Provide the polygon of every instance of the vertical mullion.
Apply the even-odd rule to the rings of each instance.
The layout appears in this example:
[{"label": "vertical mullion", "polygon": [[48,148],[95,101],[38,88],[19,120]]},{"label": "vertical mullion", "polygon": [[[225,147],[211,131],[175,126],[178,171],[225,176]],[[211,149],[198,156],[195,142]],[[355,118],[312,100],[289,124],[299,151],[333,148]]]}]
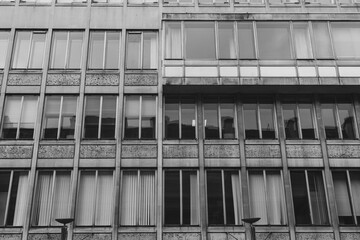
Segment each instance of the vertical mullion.
[{"label": "vertical mullion", "polygon": [[221,104],[219,99],[217,99],[217,114],[218,122],[219,132],[218,130],[219,135],[219,139],[222,139],[222,133],[221,118],[221,108],[220,104]]},{"label": "vertical mullion", "polygon": [[34,33],[32,31],[30,34],[30,38],[29,45],[28,54],[26,64],[27,68],[29,68],[30,61],[30,57],[32,53],[33,49],[32,50],[32,45],[33,37]]},{"label": "vertical mullion", "polygon": [[21,98],[20,109],[19,119],[17,124],[16,139],[19,139],[20,133],[20,127],[22,115],[23,110],[23,106],[24,98],[26,96],[22,96]]},{"label": "vertical mullion", "polygon": [[258,128],[259,134],[259,138],[262,139],[262,133],[261,118],[260,108],[260,104],[257,100],[256,105],[256,112],[257,118]]},{"label": "vertical mullion", "polygon": [[222,194],[223,210],[224,223],[225,225],[227,224],[226,211],[226,202],[225,193],[225,189],[224,178],[225,180],[224,174],[224,170],[221,170],[222,190]]},{"label": "vertical mullion", "polygon": [[349,193],[351,208],[353,216],[352,216],[355,221],[355,225],[357,225],[358,224],[356,215],[355,208],[354,204],[352,191],[351,180],[349,170],[346,170],[346,176],[347,184],[349,189]]},{"label": "vertical mullion", "polygon": [[70,37],[70,31],[68,31],[67,34],[67,39],[66,48],[65,57],[64,61],[65,59],[64,65],[64,69],[68,68],[68,61],[69,53]]},{"label": "vertical mullion", "polygon": [[48,204],[48,207],[50,204],[49,216],[49,220],[48,225],[51,225],[51,221],[53,213],[53,209],[54,201],[53,202],[54,197],[55,187],[56,175],[57,171],[55,169],[53,172],[52,187],[51,191],[50,200]]},{"label": "vertical mullion", "polygon": [[95,173],[95,177],[94,181],[95,181],[94,185],[95,191],[94,190],[94,195],[92,196],[94,201],[93,204],[93,206],[92,211],[93,209],[92,216],[92,226],[95,226],[95,222],[97,210],[98,205],[97,202],[97,196],[96,198],[98,191],[98,170],[96,170]]},{"label": "vertical mullion", "polygon": [[[215,37],[214,35],[215,41],[215,59],[219,59],[219,43],[218,34],[219,36],[218,31],[218,26],[219,22],[217,21],[215,21],[214,24],[214,31]],[[211,0],[213,1],[213,5],[214,4],[216,0]]]},{"label": "vertical mullion", "polygon": [[276,114],[277,116],[276,105],[276,101],[275,103],[273,99],[272,104],[272,115],[274,128],[275,134],[275,138],[277,139],[279,138],[279,134],[277,120]]},{"label": "vertical mullion", "polygon": [[197,105],[198,98],[196,98],[194,99],[195,103],[194,101],[195,116],[195,138],[198,139],[199,139],[198,128],[198,113],[197,115],[198,109],[198,103]]},{"label": "vertical mullion", "polygon": [[307,191],[307,195],[309,207],[311,220],[311,224],[315,223],[314,222],[313,212],[311,203],[310,194],[309,184],[308,175],[308,171],[306,170],[304,171],[305,173],[306,187]]},{"label": "vertical mullion", "polygon": [[183,225],[183,177],[182,173],[183,174],[182,170],[179,171],[179,176],[180,192],[179,197],[180,195],[180,210],[179,208],[180,212],[180,225]]},{"label": "vertical mullion", "polygon": [[264,183],[265,197],[266,214],[266,218],[267,224],[270,224],[270,219],[269,212],[268,212],[270,208],[269,205],[269,200],[267,186],[267,177],[266,179],[267,174],[265,170],[263,170],[263,179]]},{"label": "vertical mullion", "polygon": [[104,34],[104,41],[103,56],[103,64],[102,69],[105,69],[106,67],[106,55],[107,39],[107,31],[105,31]]},{"label": "vertical mullion", "polygon": [[235,100],[234,102],[233,108],[234,114],[234,123],[235,135],[235,139],[238,139],[239,138],[238,133],[238,117],[236,113],[237,113],[237,105]]},{"label": "vertical mullion", "polygon": [[142,124],[142,99],[143,101],[141,94],[139,97],[139,121],[138,125],[139,123],[138,127],[139,125],[138,139],[141,139],[141,134],[142,130],[141,132],[142,128],[141,130]]},{"label": "vertical mullion", "polygon": [[61,123],[62,116],[63,100],[64,96],[61,96],[60,100],[60,104],[59,117],[58,124],[57,139],[61,138],[60,137]]},{"label": "vertical mullion", "polygon": [[100,96],[100,100],[99,113],[99,118],[98,125],[99,123],[98,132],[98,139],[101,139],[101,132],[102,120],[103,104],[103,96]]},{"label": "vertical mullion", "polygon": [[155,139],[157,139],[157,135],[158,133],[157,128],[158,128],[157,124],[158,120],[157,122],[158,116],[158,110],[159,112],[158,108],[159,110],[158,105],[158,96],[155,96]]},{"label": "vertical mullion", "polygon": [[182,110],[181,112],[182,107],[181,102],[182,104],[181,98],[180,96],[178,103],[178,107],[179,115],[178,113],[179,123],[179,139],[182,139],[182,126],[181,128],[182,124],[182,120],[181,122],[182,116]]},{"label": "vertical mullion", "polygon": [[7,220],[8,215],[9,207],[11,192],[13,181],[13,179],[14,171],[11,171],[9,183],[8,192],[7,196],[5,212],[3,226],[6,226]]},{"label": "vertical mullion", "polygon": [[302,139],[303,139],[302,131],[301,122],[301,118],[299,106],[298,102],[296,102],[296,114],[297,120],[298,130],[299,138]]}]

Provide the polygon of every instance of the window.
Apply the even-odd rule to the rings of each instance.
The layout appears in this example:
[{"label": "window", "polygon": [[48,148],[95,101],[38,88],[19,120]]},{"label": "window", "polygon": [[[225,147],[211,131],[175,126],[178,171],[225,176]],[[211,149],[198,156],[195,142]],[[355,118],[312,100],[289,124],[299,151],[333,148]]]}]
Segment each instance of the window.
[{"label": "window", "polygon": [[116,4],[122,4],[123,2],[123,0],[92,0],[92,3],[101,3]]},{"label": "window", "polygon": [[125,96],[125,121],[124,139],[156,139],[156,132],[157,100],[156,96],[147,95],[141,96],[135,95]]},{"label": "window", "polygon": [[140,226],[151,225],[155,225],[155,220],[156,190],[155,171],[149,170],[130,170],[122,172],[122,179],[120,203],[120,225],[136,225]]},{"label": "window", "polygon": [[114,187],[113,172],[109,170],[103,170],[89,171],[81,170],[80,173],[77,200],[75,221],[77,226],[96,226],[103,225],[110,226],[112,221],[111,217],[113,211],[112,206],[113,193]]},{"label": "window", "polygon": [[310,35],[309,24],[304,22],[297,22],[293,23],[293,34],[294,44],[296,56],[299,59],[304,59],[313,58],[312,47]]},{"label": "window", "polygon": [[44,116],[43,127],[43,139],[73,139],[74,136],[76,116],[77,96],[47,96],[46,99]]},{"label": "window", "polygon": [[71,176],[71,171],[39,171],[37,177],[37,183],[35,191],[34,203],[32,217],[32,226],[47,226],[62,225],[54,220],[60,218],[67,218],[70,213],[70,198]]},{"label": "window", "polygon": [[282,180],[282,176],[280,171],[272,170],[264,170],[260,171],[249,171],[249,186],[250,208],[250,217],[261,217],[260,221],[256,222],[256,224],[263,225],[285,225],[287,221],[286,220],[286,208],[285,201],[284,188]]},{"label": "window", "polygon": [[185,51],[185,58],[189,60],[216,60],[215,34],[215,26],[214,22],[185,22],[185,44],[186,42]]},{"label": "window", "polygon": [[6,139],[33,139],[34,127],[36,121],[38,98],[37,96],[29,96],[7,96],[5,102],[2,130],[1,131],[1,138]]},{"label": "window", "polygon": [[52,50],[50,68],[55,69],[80,69],[82,58],[82,52],[83,32],[60,31],[56,32],[53,33]]},{"label": "window", "polygon": [[14,54],[13,57],[12,68],[19,68],[26,69],[24,68],[33,69],[38,69],[42,68],[43,64],[44,52],[45,46],[46,32],[27,32],[17,32],[16,35]]},{"label": "window", "polygon": [[41,4],[49,4],[53,1],[51,0],[20,0],[21,4],[22,2],[26,3]]},{"label": "window", "polygon": [[218,42],[219,48],[219,54],[218,58],[221,59],[236,59],[235,37],[234,27],[234,23],[232,22],[219,22],[218,24],[218,28],[219,44]]},{"label": "window", "polygon": [[269,59],[273,60],[277,59],[281,60],[290,59],[292,58],[291,54],[290,35],[290,27],[289,23],[283,22],[275,22],[271,23],[259,22],[257,25],[257,30],[259,57],[261,59]]},{"label": "window", "polygon": [[252,103],[243,103],[243,113],[245,129],[245,135],[246,139],[274,139],[277,137],[275,129],[275,121],[274,104],[269,101],[257,103],[254,102]]},{"label": "window", "polygon": [[199,4],[205,4],[203,5],[210,4],[228,4],[228,0],[199,0]]},{"label": "window", "polygon": [[306,170],[304,171],[291,171],[291,181],[296,223],[298,225],[328,225],[329,223],[327,206],[326,195],[324,185],[323,176],[321,171],[310,171]]},{"label": "window", "polygon": [[164,177],[164,223],[167,225],[199,225],[199,199],[197,171],[193,170],[166,170]]},{"label": "window", "polygon": [[158,3],[158,1],[156,0],[128,0],[128,3],[131,4],[151,4]]},{"label": "window", "polygon": [[127,69],[157,69],[157,60],[158,62],[157,55],[158,55],[157,50],[157,32],[131,32],[127,34],[127,50],[126,65]]},{"label": "window", "polygon": [[90,34],[90,43],[89,50],[88,69],[119,69],[119,64],[120,36],[120,32],[114,32],[108,31],[104,32],[100,31],[92,31]]},{"label": "window", "polygon": [[164,4],[192,4],[193,2],[193,0],[164,0]]},{"label": "window", "polygon": [[0,226],[22,226],[23,224],[25,214],[25,210],[27,206],[28,177],[28,173],[24,171],[1,171],[0,174]]},{"label": "window", "polygon": [[115,139],[116,114],[117,98],[116,96],[86,96],[85,101],[85,110],[84,127],[83,138],[88,139]]},{"label": "window", "polygon": [[285,132],[287,139],[313,139],[317,138],[317,133],[315,129],[315,118],[314,111],[312,103],[302,102],[286,102],[282,104]]},{"label": "window", "polygon": [[230,98],[226,99],[226,98],[209,98],[204,100],[204,117],[205,139],[236,139],[235,130],[235,107],[234,100]]},{"label": "window", "polygon": [[56,0],[57,3],[65,4],[80,3],[85,3],[88,1],[84,0]]},{"label": "window", "polygon": [[254,39],[253,24],[252,22],[238,22],[237,24],[238,36],[238,40],[239,52],[238,54],[240,59],[254,59],[255,57],[255,47],[254,43],[255,43]]},{"label": "window", "polygon": [[195,99],[191,98],[183,97],[166,97],[165,102],[165,139],[196,139],[196,112]]},{"label": "window", "polygon": [[349,224],[353,224],[360,225],[360,175],[358,171],[351,171],[347,170],[345,171],[333,171],[332,173],[334,185],[336,205],[337,207],[337,211],[339,219],[339,223],[342,225]]},{"label": "window", "polygon": [[329,31],[327,22],[313,22],[312,25],[314,36],[316,58],[325,59],[333,58],[333,55],[331,43]]},{"label": "window", "polygon": [[354,139],[358,138],[355,120],[355,115],[353,105],[350,101],[339,99],[327,99],[321,102],[321,110],[323,123],[325,128],[326,138],[329,139]]},{"label": "window", "polygon": [[0,69],[3,69],[5,66],[6,58],[8,49],[9,39],[9,32],[5,31],[0,31]]},{"label": "window", "polygon": [[336,55],[339,58],[360,58],[360,47],[358,43],[360,42],[360,28],[357,23],[334,22],[331,25],[333,38],[333,42]]},{"label": "window", "polygon": [[242,211],[241,206],[240,181],[239,172],[237,171],[213,170],[209,170],[206,172],[207,182],[207,195],[208,217],[208,225],[237,225],[241,224]]},{"label": "window", "polygon": [[166,37],[165,44],[165,58],[168,59],[181,59],[182,57],[182,37],[181,22],[167,22],[165,26],[165,39]]}]

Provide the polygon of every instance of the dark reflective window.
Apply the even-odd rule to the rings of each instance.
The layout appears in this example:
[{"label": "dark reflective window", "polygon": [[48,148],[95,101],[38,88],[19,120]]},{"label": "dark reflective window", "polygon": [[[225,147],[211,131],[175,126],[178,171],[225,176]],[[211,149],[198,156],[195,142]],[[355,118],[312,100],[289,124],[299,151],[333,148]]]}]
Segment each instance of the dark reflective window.
[{"label": "dark reflective window", "polygon": [[215,22],[185,22],[185,43],[186,59],[197,60],[211,60],[216,58],[215,53]]}]

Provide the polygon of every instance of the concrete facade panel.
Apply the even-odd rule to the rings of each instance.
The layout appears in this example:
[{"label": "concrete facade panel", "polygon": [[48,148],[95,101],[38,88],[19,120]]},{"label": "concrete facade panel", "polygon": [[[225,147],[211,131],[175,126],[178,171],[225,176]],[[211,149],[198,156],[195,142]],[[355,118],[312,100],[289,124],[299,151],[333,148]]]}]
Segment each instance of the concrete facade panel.
[{"label": "concrete facade panel", "polygon": [[360,156],[360,145],[329,145],[327,146],[328,150],[328,154],[330,158],[359,158]]},{"label": "concrete facade panel", "polygon": [[29,234],[28,236],[28,240],[61,240],[61,234],[48,233],[46,234]]},{"label": "concrete facade panel", "polygon": [[211,240],[226,240],[230,239],[245,240],[245,233],[208,233],[208,239]]},{"label": "concrete facade panel", "polygon": [[157,75],[155,74],[126,74],[125,77],[125,85],[128,86],[153,86],[157,85],[158,81],[157,80]]},{"label": "concrete facade panel", "polygon": [[12,146],[6,145],[8,146],[0,146],[0,160],[1,158],[8,159],[16,159],[31,158],[32,156],[33,146],[28,145],[26,146]]},{"label": "concrete facade panel", "polygon": [[41,84],[42,75],[40,74],[10,74],[9,73],[7,85],[18,86],[40,86]]},{"label": "concrete facade panel", "polygon": [[124,158],[156,158],[157,156],[157,145],[122,145],[122,151],[121,156]]},{"label": "concrete facade panel", "polygon": [[93,6],[92,5],[91,10],[90,29],[95,29],[99,28],[106,29],[121,29],[123,26],[123,8],[121,7],[114,7],[110,8],[106,7],[99,7]]},{"label": "concrete facade panel", "polygon": [[332,233],[296,233],[296,240],[333,240],[334,238],[334,234]]},{"label": "concrete facade panel", "polygon": [[87,234],[74,234],[73,236],[73,240],[81,240],[85,239],[90,240],[110,240],[112,239],[112,235],[110,234],[102,233],[98,233],[92,234],[94,233],[89,233]]},{"label": "concrete facade panel", "polygon": [[280,150],[280,146],[278,145],[246,145],[245,149],[245,153],[247,158],[280,158],[281,156]]},{"label": "concrete facade panel", "polygon": [[2,28],[11,28],[13,25],[14,9],[16,8],[13,6],[8,6],[6,7],[0,8],[0,20]]},{"label": "concrete facade panel", "polygon": [[14,25],[18,28],[48,28],[49,25],[52,19],[52,9],[50,6],[36,7],[22,6],[22,7],[17,8],[16,15],[13,21],[15,22]]},{"label": "concrete facade panel", "polygon": [[286,147],[287,157],[290,158],[321,158],[322,156],[321,148],[320,145],[287,145]]},{"label": "concrete facade panel", "polygon": [[69,159],[74,157],[74,145],[40,145],[38,153],[38,158],[42,159],[43,158],[55,158]]},{"label": "concrete facade panel", "polygon": [[80,158],[115,158],[116,146],[114,145],[81,145],[80,150]]},{"label": "concrete facade panel", "polygon": [[86,85],[89,86],[118,86],[119,84],[120,78],[118,74],[87,74],[86,77]]},{"label": "concrete facade panel", "polygon": [[127,240],[156,240],[156,234],[154,233],[119,233],[118,238],[118,239]]},{"label": "concrete facade panel", "polygon": [[166,158],[197,158],[198,156],[198,146],[196,145],[164,145],[163,148],[163,157]]},{"label": "concrete facade panel", "polygon": [[126,28],[131,29],[159,29],[160,27],[160,14],[158,13],[158,9],[157,7],[151,8],[153,7],[142,7],[138,6],[136,7],[132,7],[128,6],[126,10],[126,14],[125,19]]},{"label": "concrete facade panel", "polygon": [[22,237],[22,235],[20,234],[0,234],[0,239],[7,240],[20,240]]},{"label": "concrete facade panel", "polygon": [[257,233],[256,235],[256,239],[259,240],[290,240],[290,236],[289,233],[276,233],[270,232],[272,233]]},{"label": "concrete facade panel", "polygon": [[343,240],[356,240],[360,239],[360,233],[340,233],[340,239]]},{"label": "concrete facade panel", "polygon": [[200,240],[201,238],[201,234],[199,233],[164,233],[163,236],[162,240]]},{"label": "concrete facade panel", "polygon": [[204,148],[205,157],[208,158],[236,158],[240,157],[239,146],[237,145],[205,145]]},{"label": "concrete facade panel", "polygon": [[80,74],[48,74],[47,81],[48,82],[46,82],[48,86],[76,86],[80,85]]},{"label": "concrete facade panel", "polygon": [[88,9],[84,7],[59,6],[57,6],[54,11],[53,20],[53,28],[72,29],[70,28],[85,29],[88,23]]}]

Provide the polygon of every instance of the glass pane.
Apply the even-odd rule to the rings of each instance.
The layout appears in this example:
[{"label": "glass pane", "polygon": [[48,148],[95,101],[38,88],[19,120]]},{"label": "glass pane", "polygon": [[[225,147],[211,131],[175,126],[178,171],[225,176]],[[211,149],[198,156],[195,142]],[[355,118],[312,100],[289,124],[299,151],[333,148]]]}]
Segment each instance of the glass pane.
[{"label": "glass pane", "polygon": [[89,68],[92,69],[101,69],[103,68],[104,50],[104,44],[105,32],[91,32],[90,37],[89,56]]},{"label": "glass pane", "polygon": [[45,110],[44,117],[44,121],[43,128],[44,126],[43,137],[45,139],[56,139],[58,130],[59,118],[61,100],[61,96],[50,96],[46,98]]},{"label": "glass pane", "polygon": [[313,26],[314,38],[316,50],[316,57],[319,58],[331,58],[333,57],[329,32],[328,30],[328,26],[326,22],[312,22]]},{"label": "glass pane", "polygon": [[254,40],[253,27],[252,23],[241,23],[237,23],[238,28],[239,54],[239,58],[242,59],[251,59],[255,58],[255,51]]},{"label": "glass pane", "polygon": [[358,171],[354,171],[350,172],[351,189],[353,200],[354,210],[355,214],[358,224],[360,223],[360,175]]},{"label": "glass pane", "polygon": [[308,173],[310,201],[311,203],[313,219],[313,224],[318,225],[330,224],[329,223],[327,209],[327,205],[324,186],[323,180],[321,172],[309,171]]},{"label": "glass pane", "polygon": [[305,173],[303,172],[291,172],[291,179],[292,191],[294,206],[296,224],[299,225],[304,225],[311,224],[310,210],[306,184]]},{"label": "glass pane", "polygon": [[296,111],[296,104],[283,104],[283,112],[284,124],[286,136],[287,139],[299,139],[298,128],[298,122]]},{"label": "glass pane", "polygon": [[166,98],[165,109],[165,139],[179,139],[179,101],[177,98],[173,99],[169,98]]},{"label": "glass pane", "polygon": [[262,59],[291,59],[290,42],[290,29],[288,23],[258,23],[257,26],[258,36],[259,58]]},{"label": "glass pane", "polygon": [[7,98],[6,96],[6,101],[3,119],[3,121],[2,138],[7,139],[15,139],[17,135],[17,127],[20,119],[21,109],[21,101],[22,97],[20,96],[8,96]]},{"label": "glass pane", "polygon": [[164,209],[165,213],[164,216],[165,220],[165,224],[180,224],[180,176],[179,171],[166,171],[165,174],[165,192],[164,205],[165,203]]},{"label": "glass pane", "polygon": [[155,138],[156,120],[156,97],[154,96],[143,96],[142,99],[142,104],[141,125],[141,138],[144,139],[153,139]]},{"label": "glass pane", "polygon": [[76,218],[76,225],[91,226],[93,222],[95,202],[96,186],[95,171],[81,171],[79,187],[77,199]]},{"label": "glass pane", "polygon": [[156,69],[157,67],[157,34],[153,32],[146,32],[144,33],[143,34],[144,41],[143,52],[143,69]]},{"label": "glass pane", "polygon": [[121,225],[137,225],[138,203],[139,199],[138,194],[139,190],[138,176],[137,171],[124,171],[122,175],[121,184],[121,191],[120,212],[119,216]]},{"label": "glass pane", "polygon": [[57,170],[56,175],[53,197],[53,203],[51,221],[51,225],[62,225],[55,220],[56,219],[61,218],[65,218],[69,216],[70,198],[71,176],[70,172],[58,171]]},{"label": "glass pane", "polygon": [[15,50],[13,58],[13,68],[27,68],[28,59],[30,48],[30,42],[31,32],[17,32]]},{"label": "glass pane", "polygon": [[313,57],[312,52],[311,40],[310,36],[309,27],[308,23],[295,23],[293,24],[294,34],[294,40],[296,53],[296,57],[302,59],[311,58]]},{"label": "glass pane", "polygon": [[22,139],[31,139],[33,138],[34,128],[36,118],[37,108],[38,97],[36,96],[25,96],[24,99],[22,110],[21,120],[20,125],[20,131],[19,138]]},{"label": "glass pane", "polygon": [[194,139],[196,138],[195,131],[196,124],[196,120],[195,113],[196,115],[195,108],[195,104],[193,99],[182,99],[181,104],[181,134],[182,132],[181,138],[184,139]]},{"label": "glass pane", "polygon": [[1,172],[0,175],[0,226],[4,226],[5,224],[5,218],[6,208],[8,196],[10,180],[10,172]]},{"label": "glass pane", "polygon": [[253,171],[249,173],[249,181],[250,209],[251,217],[260,217],[261,219],[257,222],[255,223],[261,225],[268,224],[267,217],[267,211],[266,192],[264,180],[264,176],[262,171]]},{"label": "glass pane", "polygon": [[264,139],[275,139],[274,119],[274,108],[273,104],[260,104],[260,117],[261,121],[262,137]]},{"label": "glass pane", "polygon": [[6,59],[7,52],[8,46],[9,32],[0,32],[0,69],[4,68]]},{"label": "glass pane", "polygon": [[235,107],[233,103],[221,103],[220,105],[221,117],[222,137],[222,138],[227,139],[235,139],[235,128],[234,123],[235,125],[234,118],[235,111],[234,109]]},{"label": "glass pane", "polygon": [[302,132],[302,138],[305,139],[315,139],[315,128],[313,124],[313,108],[312,104],[300,104],[298,105],[299,107],[300,121]]},{"label": "glass pane", "polygon": [[141,69],[141,34],[128,34],[127,41],[128,39],[127,48],[127,52],[126,65],[128,69]]},{"label": "glass pane", "polygon": [[154,171],[141,171],[140,174],[139,205],[139,220],[138,225],[150,225],[154,226],[155,224],[155,207],[156,203],[155,201],[156,197],[155,182],[155,176]]},{"label": "glass pane", "polygon": [[207,171],[207,192],[208,218],[208,222],[210,225],[223,224],[224,224],[224,216],[222,186],[222,176],[220,171]]},{"label": "glass pane", "polygon": [[287,213],[285,205],[285,195],[283,189],[282,179],[279,171],[266,171],[266,188],[267,194],[268,220],[268,224],[275,225],[286,225],[286,217]]},{"label": "glass pane", "polygon": [[52,51],[52,55],[51,68],[65,68],[65,61],[67,45],[67,40],[68,32],[54,32],[53,36]]},{"label": "glass pane", "polygon": [[197,175],[196,171],[182,171],[182,194],[183,200],[182,198],[183,208],[183,225],[199,225],[199,207],[198,182]]},{"label": "glass pane", "polygon": [[89,139],[97,139],[98,137],[99,125],[100,105],[100,96],[87,96],[86,99],[85,117],[84,126],[84,138]]},{"label": "glass pane", "polygon": [[67,97],[63,97],[62,114],[60,136],[61,139],[72,139],[74,138],[74,134],[76,117],[77,97],[73,96],[65,96]]},{"label": "glass pane", "polygon": [[237,225],[241,224],[241,212],[240,207],[241,209],[240,202],[241,202],[240,195],[240,185],[239,176],[238,172],[234,171],[228,172],[230,171],[225,171],[224,174],[224,178],[225,196],[226,218],[226,224],[229,225]]},{"label": "glass pane", "polygon": [[51,210],[52,209],[51,202],[52,195],[53,189],[53,171],[41,171],[38,175],[35,195],[33,211],[32,218],[32,225],[41,226],[47,226],[50,224]]},{"label": "glass pane", "polygon": [[[29,180],[28,179],[28,172],[16,171],[13,173],[13,177],[11,190],[8,209],[7,218],[7,225],[16,226],[22,226],[24,221],[24,217],[27,203],[27,197]],[[1,183],[3,181],[1,180],[0,180]]]},{"label": "glass pane", "polygon": [[350,200],[349,188],[348,188],[346,172],[345,171],[343,172],[333,172],[332,176],[333,176],[334,187],[337,210],[340,224],[355,224],[352,212]]},{"label": "glass pane", "polygon": [[336,23],[331,23],[333,39],[334,48],[335,48],[336,57],[343,58],[360,57],[360,48],[359,44],[360,40],[360,27],[356,25],[358,24],[353,23],[335,22]]},{"label": "glass pane", "polygon": [[118,69],[119,67],[119,61],[120,41],[120,33],[118,32],[107,32],[107,40],[106,51],[105,68],[108,69]]},{"label": "glass pane", "polygon": [[166,23],[165,28],[165,54],[166,54],[165,58],[172,59],[178,59],[182,58],[182,51],[181,53],[182,45],[181,24],[180,22],[176,22],[172,23]]},{"label": "glass pane", "polygon": [[338,105],[338,109],[340,122],[343,138],[344,139],[354,139],[356,138],[355,131],[355,120],[354,115],[353,108],[352,104],[340,103]]},{"label": "glass pane", "polygon": [[116,114],[116,100],[117,100],[116,96],[104,96],[103,99],[102,109],[101,130],[101,139],[114,139],[115,137]]},{"label": "glass pane", "polygon": [[243,113],[245,129],[245,135],[246,139],[259,139],[259,134],[257,116],[257,104],[244,104],[243,107]]},{"label": "glass pane", "polygon": [[213,22],[192,22],[188,23],[185,23],[185,34],[186,40],[185,38],[186,48],[186,59],[202,60],[206,60],[215,59],[215,27]]},{"label": "glass pane", "polygon": [[232,22],[227,23],[223,22],[219,22],[218,25],[219,46],[219,58],[222,59],[235,59],[236,57],[235,41],[234,32],[234,23]]},{"label": "glass pane", "polygon": [[83,33],[81,32],[70,32],[69,46],[68,57],[68,68],[79,69],[81,65],[81,63],[82,55],[81,57],[82,49]]},{"label": "glass pane", "polygon": [[113,181],[113,175],[112,171],[98,171],[97,188],[96,204],[95,221],[95,225],[103,225],[110,226],[112,221],[113,211],[113,201],[112,203],[114,186]]},{"label": "glass pane", "polygon": [[125,109],[125,125],[124,138],[129,139],[138,139],[139,137],[139,114],[140,100],[139,102],[140,97],[138,96],[126,96]]},{"label": "glass pane", "polygon": [[338,139],[339,137],[338,132],[338,128],[336,123],[335,112],[335,104],[321,104],[321,110],[323,123],[325,128],[326,138],[329,139]]},{"label": "glass pane", "polygon": [[45,46],[46,34],[35,34],[34,32],[32,42],[30,59],[29,68],[42,68],[43,64],[44,52]]},{"label": "glass pane", "polygon": [[218,111],[218,104],[216,103],[205,103],[204,106],[204,118],[205,134],[205,138],[208,139],[218,139],[220,138],[219,134]]}]

